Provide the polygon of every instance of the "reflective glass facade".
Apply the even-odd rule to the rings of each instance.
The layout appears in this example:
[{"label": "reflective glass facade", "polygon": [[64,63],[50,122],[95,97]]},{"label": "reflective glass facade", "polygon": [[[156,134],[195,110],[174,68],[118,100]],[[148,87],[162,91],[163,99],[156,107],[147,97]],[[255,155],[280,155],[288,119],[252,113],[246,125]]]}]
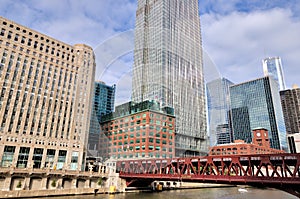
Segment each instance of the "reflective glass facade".
[{"label": "reflective glass facade", "polygon": [[182,156],[197,155],[202,152],[205,153],[208,151],[205,94],[203,71],[199,12],[198,7],[198,0],[138,0],[138,6],[136,14],[135,46],[134,55],[133,80],[132,100],[136,102],[141,102],[145,100],[154,100],[159,101],[162,106],[167,106],[174,107],[176,118],[176,156]]},{"label": "reflective glass facade", "polygon": [[94,87],[93,107],[91,119],[90,129],[89,133],[88,148],[90,155],[95,157],[99,155],[98,150],[99,152],[99,142],[101,130],[100,127],[101,116],[105,115],[109,113],[113,112],[114,108],[115,96],[116,87],[115,85],[111,86],[107,85],[103,82],[95,82]]},{"label": "reflective glass facade", "polygon": [[270,77],[265,77],[259,79],[231,86],[230,89],[231,113],[232,128],[234,135],[234,139],[236,140],[240,139],[250,143],[252,139],[252,135],[251,130],[258,128],[263,128],[268,129],[271,148],[287,150],[286,133],[282,110],[281,107],[280,99],[277,82]]},{"label": "reflective glass facade", "polygon": [[220,78],[207,83],[208,110],[209,120],[209,128],[210,146],[214,146],[218,144],[224,144],[229,143],[233,141],[232,135],[229,130],[228,125],[229,124],[228,113],[230,109],[229,86],[233,85],[232,82],[224,78]]},{"label": "reflective glass facade", "polygon": [[282,66],[281,58],[279,57],[268,57],[270,58],[265,58],[263,61],[263,65],[264,75],[267,76],[271,76],[277,81],[279,85],[279,89],[281,90],[285,90],[285,83],[283,71]]}]

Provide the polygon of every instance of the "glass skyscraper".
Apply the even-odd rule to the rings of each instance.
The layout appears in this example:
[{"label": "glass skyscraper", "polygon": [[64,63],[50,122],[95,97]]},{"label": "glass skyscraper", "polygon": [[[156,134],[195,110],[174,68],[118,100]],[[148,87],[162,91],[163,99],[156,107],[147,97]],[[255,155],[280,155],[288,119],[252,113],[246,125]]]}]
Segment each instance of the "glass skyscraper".
[{"label": "glass skyscraper", "polygon": [[133,77],[132,100],[135,102],[141,102],[147,100],[155,100],[160,102],[161,106],[167,106],[174,107],[176,120],[176,136],[175,140],[176,156],[184,156],[197,155],[207,153],[208,149],[207,135],[206,112],[205,87],[204,83],[202,57],[202,47],[200,29],[200,20],[198,6],[198,0],[138,0],[138,6],[136,14],[135,44],[134,57]]},{"label": "glass skyscraper", "polygon": [[229,113],[230,108],[229,87],[234,84],[226,78],[219,78],[214,80],[207,83],[208,108],[209,122],[209,130],[210,146],[214,146],[218,144],[224,144],[229,143],[233,141],[232,134],[229,130],[228,123],[229,125],[228,111]]},{"label": "glass skyscraper", "polygon": [[99,81],[100,82],[95,82],[94,87],[93,106],[91,119],[90,124],[90,129],[89,133],[88,146],[89,156],[93,156],[95,157],[101,155],[97,152],[99,152],[99,143],[101,131],[100,126],[101,115],[102,116],[113,112],[114,108],[115,95],[116,87],[115,85],[111,86],[107,85],[103,82]]},{"label": "glass skyscraper", "polygon": [[264,77],[258,79],[235,85],[230,87],[231,115],[231,124],[234,135],[234,140],[243,140],[249,143],[252,141],[252,135],[251,130],[258,128],[263,128],[268,129],[271,148],[287,150],[286,135],[286,131],[281,106],[279,93],[278,89],[278,85],[275,80],[271,77]]},{"label": "glass skyscraper", "polygon": [[279,90],[285,90],[285,83],[282,66],[281,58],[279,57],[268,57],[270,58],[265,58],[263,61],[263,67],[264,75],[267,76],[271,76],[278,82],[279,86]]}]

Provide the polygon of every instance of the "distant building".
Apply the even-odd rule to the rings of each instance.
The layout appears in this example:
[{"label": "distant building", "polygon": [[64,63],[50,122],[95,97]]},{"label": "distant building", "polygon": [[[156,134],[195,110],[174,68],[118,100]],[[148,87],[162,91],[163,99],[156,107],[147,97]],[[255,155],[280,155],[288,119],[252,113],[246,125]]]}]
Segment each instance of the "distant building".
[{"label": "distant building", "polygon": [[276,82],[277,82],[279,86],[279,90],[285,90],[285,85],[284,74],[283,72],[281,58],[279,57],[268,57],[270,58],[265,58],[263,61],[263,67],[264,75],[267,76],[272,76]]},{"label": "distant building", "polygon": [[45,168],[75,170],[80,170],[84,168],[90,122],[93,87],[95,71],[95,58],[92,48],[83,44],[69,45],[16,23],[0,17],[0,136],[0,167],[30,168]]},{"label": "distant building", "polygon": [[208,112],[209,120],[209,128],[210,146],[214,146],[220,144],[230,143],[233,141],[233,137],[228,127],[229,122],[228,113],[230,109],[230,105],[229,88],[233,83],[225,78],[220,78],[207,83]]},{"label": "distant building", "polygon": [[287,150],[286,133],[282,110],[281,106],[279,93],[277,83],[272,79],[274,78],[268,76],[243,83],[234,85],[230,87],[231,115],[231,127],[233,131],[234,136],[234,140],[243,140],[247,143],[251,143],[252,139],[252,134],[251,129],[255,129],[259,127],[264,128],[268,130],[271,148]]},{"label": "distant building", "polygon": [[99,156],[98,151],[99,153],[99,142],[101,134],[101,130],[100,126],[101,116],[109,113],[113,112],[114,108],[115,96],[116,87],[115,85],[111,86],[105,84],[104,82],[99,81],[94,83],[94,89],[93,106],[89,133],[88,146],[89,156],[97,157]]},{"label": "distant building", "polygon": [[[130,102],[117,106],[115,112],[102,117],[101,122],[101,127],[107,138],[100,141],[100,149],[102,156],[106,159],[112,158],[116,159],[125,158],[144,158],[148,157],[163,158],[173,158],[175,155],[175,117],[173,108],[167,107],[161,108],[159,103],[154,101],[145,101],[140,103],[136,103]],[[106,142],[108,138],[109,142]]]},{"label": "distant building", "polygon": [[279,150],[271,148],[270,147],[270,143],[268,135],[268,130],[263,128],[259,128],[254,130],[253,131],[252,142],[250,143],[246,143],[242,140],[235,140],[234,143],[218,145],[211,148],[209,154],[210,155],[240,155],[259,154],[270,154],[285,153],[285,151],[283,150]]},{"label": "distant building", "polygon": [[293,153],[300,152],[300,89],[296,86],[293,87],[295,88],[286,90],[280,91],[280,94],[282,106],[284,117],[286,128],[286,129],[288,136],[288,141],[290,152]]},{"label": "distant building", "polygon": [[297,133],[293,134],[289,134],[287,135],[288,141],[290,152],[291,153],[300,153],[300,133]]},{"label": "distant building", "polygon": [[292,89],[291,89],[280,91],[281,102],[283,111],[287,134],[289,134],[300,133],[300,88],[294,88]]}]

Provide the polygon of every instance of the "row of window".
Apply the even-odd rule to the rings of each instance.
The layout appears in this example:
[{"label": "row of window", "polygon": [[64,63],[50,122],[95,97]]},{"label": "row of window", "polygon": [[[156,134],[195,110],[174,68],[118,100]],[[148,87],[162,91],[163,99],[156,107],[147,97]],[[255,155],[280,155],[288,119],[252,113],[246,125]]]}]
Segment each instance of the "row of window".
[{"label": "row of window", "polygon": [[[20,104],[21,104],[20,116],[22,115],[23,111],[22,107],[29,107],[28,113],[32,112],[31,109],[35,107],[34,121],[36,121],[36,117],[38,114],[38,109],[41,108],[40,113],[40,122],[32,124],[31,129],[31,133],[33,130],[35,125],[39,124],[38,129],[38,134],[41,130],[41,126],[43,114],[47,101],[48,101],[48,107],[47,116],[49,116],[52,109],[51,103],[52,99],[47,100],[45,96],[41,102],[39,95],[34,97],[35,90],[35,86],[37,82],[37,79],[40,79],[40,87],[38,90],[40,95],[42,90],[45,90],[44,94],[49,93],[42,87],[46,84],[46,88],[52,85],[48,80],[57,74],[57,68],[54,69],[54,74],[51,74],[52,68],[50,64],[50,68],[44,62],[43,70],[38,70],[41,69],[41,64],[39,61],[36,66],[34,58],[31,61],[30,68],[28,72],[28,76],[27,81],[32,87],[32,93],[29,101],[26,97],[27,93],[30,87],[29,85],[25,87],[25,92],[21,102],[19,99],[20,97],[20,91],[17,91],[17,96],[16,94],[14,109]],[[14,88],[14,82],[13,80],[11,87],[8,98],[7,105],[9,105],[5,110],[3,121],[1,126],[5,128],[6,119],[8,116],[7,114],[11,106],[10,102],[13,98]],[[54,111],[55,113],[59,111],[59,115],[63,114],[62,111],[62,107],[64,103],[63,100],[61,105],[58,104],[56,99],[55,102]],[[63,86],[65,87],[61,92],[58,85],[57,90],[56,97],[64,97],[64,93],[65,91],[66,85]],[[0,106],[2,106],[4,97],[5,97],[5,93],[6,87],[3,87],[1,92],[0,101]],[[15,72],[18,71],[22,57],[18,56],[17,62],[15,66],[15,70],[14,75],[18,73]],[[36,67],[35,72],[35,81],[29,81],[31,71],[33,71],[33,67]],[[27,70],[27,63],[29,62],[28,57],[25,57],[23,67],[23,71]],[[72,81],[72,73],[68,77],[67,72],[64,78],[64,85],[67,80],[68,81]],[[58,84],[60,82],[64,74],[62,68],[60,72]],[[19,132],[22,119],[23,118],[19,117],[17,132],[18,130]],[[29,114],[27,114],[28,116],[25,122],[25,131],[28,127],[28,122]],[[48,67],[48,78],[44,80],[44,74]],[[8,55],[8,51],[4,50],[3,54],[3,58],[6,58]],[[6,72],[6,78],[10,71],[9,71],[11,67],[9,63]],[[10,64],[14,59],[14,52],[11,52],[10,59],[11,57]],[[11,119],[13,121],[17,111],[13,111]],[[9,131],[11,131],[13,126],[13,122],[9,123]],[[73,88],[69,85],[69,89],[67,93],[67,101],[70,94],[69,90]],[[21,75],[21,78],[16,78],[20,80],[19,84],[22,85],[24,77],[23,79]],[[64,118],[66,118],[67,109],[68,107],[68,101],[65,110]],[[52,86],[52,90],[53,90],[55,82],[54,78]],[[4,66],[2,63],[0,69],[3,70]],[[20,89],[24,89],[24,87],[20,86],[19,85]],[[50,92],[50,98],[52,93],[53,95],[53,91]],[[73,99],[76,92],[73,92]],[[73,80],[76,81],[76,76]],[[51,125],[52,130],[54,125]],[[47,134],[43,133],[44,137]],[[36,105],[32,107],[33,103]],[[38,74],[42,72],[42,75]],[[45,126],[47,129],[47,123]],[[65,126],[64,124],[61,126]],[[60,136],[63,137],[63,135]]]},{"label": "row of window", "polygon": [[112,154],[111,156],[107,156],[105,157],[104,155],[104,158],[108,158],[112,157],[114,159],[129,158],[127,159],[138,158],[144,158],[146,157],[155,158],[153,157],[158,158],[173,158],[173,155],[172,154],[168,154],[162,153],[164,154],[158,153],[133,153],[131,154]]},{"label": "row of window", "polygon": [[[20,147],[19,150],[18,154],[15,154],[16,152],[16,146],[7,146],[7,144],[4,148],[4,151],[2,156],[1,167],[8,167],[15,166],[18,168],[27,168],[30,162],[33,168],[43,168],[42,162],[44,150],[43,148]],[[45,164],[46,168],[48,165],[51,169],[52,168],[54,167],[54,158],[56,154],[57,156],[57,165],[58,169],[61,169],[66,160],[67,152],[66,150],[61,150],[47,149],[46,153]],[[78,152],[72,152],[72,156],[71,163],[77,163],[78,161]],[[14,164],[13,160],[15,155],[19,156],[18,157],[16,166],[12,164]],[[31,150],[33,150],[33,155],[32,160],[33,161],[29,160],[29,155]]]},{"label": "row of window", "polygon": [[[26,37],[21,35],[25,35],[27,32],[28,37],[33,37],[37,40],[44,42],[54,47],[55,46],[60,47],[70,52],[71,53],[73,53],[73,49],[68,46],[65,46],[65,45],[55,41],[53,39],[51,42],[49,38],[46,38],[42,35],[34,33],[25,29],[22,29],[18,26],[14,26],[14,24],[7,24],[7,22],[6,21],[2,21],[2,26],[5,27],[5,26],[10,30],[10,34],[8,34],[9,39],[13,37],[12,34],[12,32],[18,32],[20,33],[16,33],[14,38],[18,40],[19,38],[20,37],[25,39]],[[0,33],[1,36],[4,36],[6,30],[3,27]],[[15,30],[12,29],[15,28]]]}]

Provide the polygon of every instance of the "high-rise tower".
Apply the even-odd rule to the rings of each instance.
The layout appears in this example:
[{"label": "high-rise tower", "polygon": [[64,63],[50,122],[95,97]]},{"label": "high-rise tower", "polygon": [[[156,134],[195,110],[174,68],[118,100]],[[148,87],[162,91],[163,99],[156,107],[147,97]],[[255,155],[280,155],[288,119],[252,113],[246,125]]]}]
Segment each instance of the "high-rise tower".
[{"label": "high-rise tower", "polygon": [[292,88],[294,89],[291,89],[280,91],[281,102],[283,111],[287,134],[291,134],[300,133],[300,88],[296,87]]},{"label": "high-rise tower", "polygon": [[279,85],[279,90],[285,90],[285,84],[283,72],[281,58],[279,57],[268,57],[270,58],[265,58],[263,61],[263,67],[264,75],[267,76],[271,76],[276,80]]},{"label": "high-rise tower", "polygon": [[263,128],[268,130],[270,143],[271,148],[287,150],[286,136],[286,132],[280,99],[278,85],[272,77],[265,77],[234,85],[230,87],[231,125],[235,140],[243,140],[248,143],[252,142],[252,129]]},{"label": "high-rise tower", "polygon": [[176,156],[183,156],[198,155],[202,152],[207,152],[207,135],[205,93],[202,60],[202,52],[200,28],[200,22],[198,6],[198,0],[138,0],[138,6],[136,14],[135,46],[134,55],[133,80],[132,100],[136,102],[141,102],[147,100],[154,100],[159,101],[162,106],[169,106],[174,107],[176,119],[176,136],[175,140]]},{"label": "high-rise tower", "polygon": [[92,116],[91,115],[89,134],[88,145],[89,155],[96,157],[99,155],[99,143],[101,132],[100,124],[101,116],[113,112],[114,108],[115,96],[116,85],[110,86],[101,81],[97,81],[94,85],[93,101]]},{"label": "high-rise tower", "polygon": [[208,110],[209,120],[209,127],[210,146],[214,146],[218,144],[225,144],[230,143],[234,140],[232,134],[229,130],[229,114],[230,106],[229,87],[234,83],[225,78],[219,78],[214,80],[207,83]]}]

